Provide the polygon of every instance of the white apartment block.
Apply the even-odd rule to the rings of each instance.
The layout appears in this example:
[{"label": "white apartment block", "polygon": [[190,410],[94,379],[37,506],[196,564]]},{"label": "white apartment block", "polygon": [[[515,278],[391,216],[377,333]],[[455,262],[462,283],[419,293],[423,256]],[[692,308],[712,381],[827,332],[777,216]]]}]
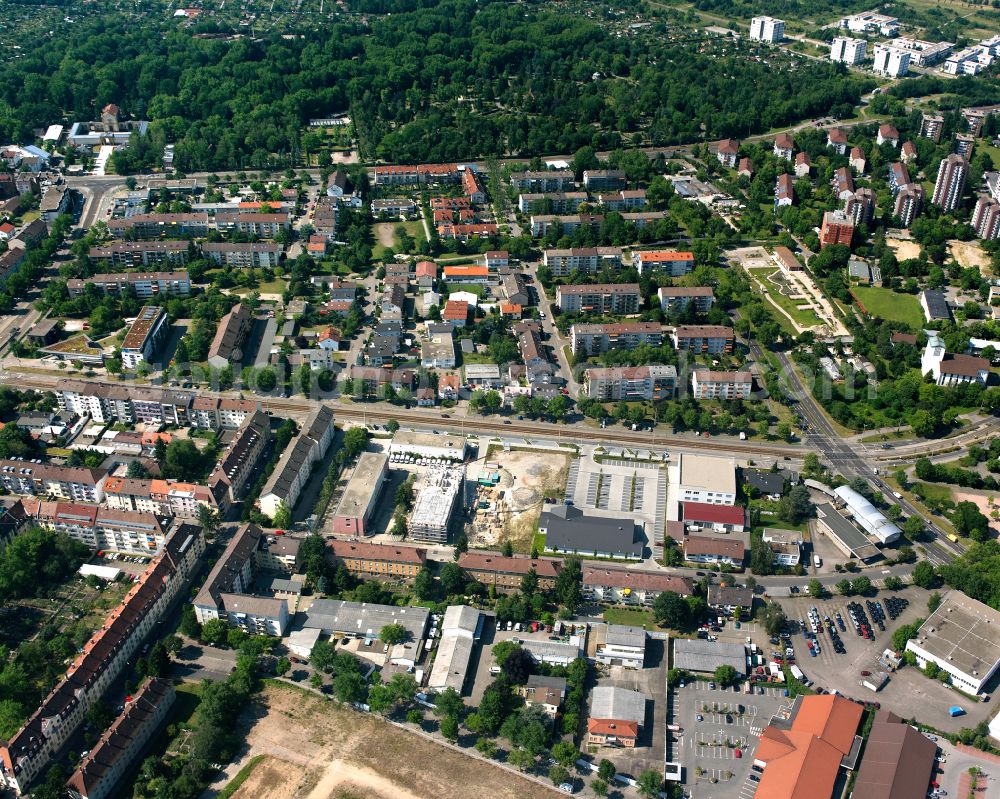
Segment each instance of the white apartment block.
[{"label": "white apartment block", "polygon": [[876,74],[894,78],[907,76],[911,56],[909,51],[882,45],[876,45],[873,52],[874,59],[873,70]]},{"label": "white apartment block", "polygon": [[755,17],[751,20],[750,31],[750,39],[774,44],[783,40],[785,24],[783,20],[769,17]]},{"label": "white apartment block", "polygon": [[831,60],[835,62],[844,63],[850,66],[858,65],[864,60],[867,50],[867,43],[865,40],[846,37],[835,37],[831,44]]},{"label": "white apartment block", "polygon": [[551,249],[543,251],[543,264],[552,271],[553,277],[564,277],[575,271],[591,274],[607,269],[615,271],[621,268],[622,249],[615,247],[600,247],[596,248]]},{"label": "white apartment block", "polygon": [[697,399],[722,399],[727,400],[748,398],[752,392],[752,374],[748,371],[715,371],[704,369],[698,369],[692,373],[692,394]]},{"label": "white apartment block", "polygon": [[736,467],[734,459],[682,453],[678,457],[678,463],[676,468],[677,490],[678,501],[733,506],[736,502],[737,493],[736,480]]}]

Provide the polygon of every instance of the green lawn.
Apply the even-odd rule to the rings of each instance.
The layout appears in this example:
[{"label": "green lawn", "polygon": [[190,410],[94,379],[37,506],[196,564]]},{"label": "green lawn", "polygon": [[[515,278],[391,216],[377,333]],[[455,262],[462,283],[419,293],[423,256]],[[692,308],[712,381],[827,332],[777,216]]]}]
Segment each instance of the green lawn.
[{"label": "green lawn", "polygon": [[618,624],[639,627],[648,630],[652,630],[659,629],[654,621],[652,612],[648,610],[614,607],[605,609],[603,613],[603,617],[606,622],[610,624]]},{"label": "green lawn", "polygon": [[[806,309],[800,309],[796,300],[786,296],[780,292],[780,286],[768,279],[768,275],[773,274],[777,269],[770,267],[751,269],[747,270],[755,280],[766,286],[768,292],[766,296],[773,303],[783,310],[802,327],[809,327],[821,324],[821,320],[813,311]],[[781,317],[780,313],[774,316]]]},{"label": "green lawn", "polygon": [[892,321],[902,322],[915,331],[921,329],[925,321],[923,312],[916,297],[912,295],[897,293],[885,288],[870,286],[858,286],[852,289],[858,299],[864,306],[869,315]]},{"label": "green lawn", "polygon": [[[399,223],[414,240],[417,246],[426,241],[426,236],[423,223],[419,221],[408,221]],[[395,239],[398,247],[399,241],[398,236]]]},{"label": "green lawn", "polygon": [[931,500],[944,501],[948,501],[952,499],[952,491],[951,487],[946,485],[918,482],[911,485],[911,490],[920,497]]}]

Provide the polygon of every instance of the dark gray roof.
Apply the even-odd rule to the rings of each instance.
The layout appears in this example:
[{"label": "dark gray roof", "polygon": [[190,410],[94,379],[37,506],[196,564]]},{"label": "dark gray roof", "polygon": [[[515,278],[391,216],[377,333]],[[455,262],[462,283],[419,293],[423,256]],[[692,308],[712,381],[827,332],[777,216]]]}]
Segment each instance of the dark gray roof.
[{"label": "dark gray roof", "polygon": [[745,586],[724,586],[716,584],[711,584],[708,590],[707,600],[710,607],[728,607],[753,608],[753,591]]},{"label": "dark gray roof", "polygon": [[924,300],[930,315],[930,320],[947,319],[951,319],[951,314],[944,293],[938,290],[925,290],[923,293]]},{"label": "dark gray roof", "polygon": [[744,469],[743,474],[744,482],[764,494],[783,494],[785,491],[785,482],[788,476],[783,472],[774,472],[763,470],[756,470]]},{"label": "dark gray roof", "polygon": [[546,548],[564,551],[586,551],[605,552],[623,556],[642,557],[643,541],[638,535],[634,519],[628,518],[592,516],[573,506],[556,505],[541,514],[539,527],[546,530]]}]

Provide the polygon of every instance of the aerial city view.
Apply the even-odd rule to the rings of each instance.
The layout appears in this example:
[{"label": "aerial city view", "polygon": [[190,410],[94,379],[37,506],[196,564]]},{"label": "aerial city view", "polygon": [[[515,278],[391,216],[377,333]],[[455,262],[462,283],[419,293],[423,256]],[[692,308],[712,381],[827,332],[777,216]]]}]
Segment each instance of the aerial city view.
[{"label": "aerial city view", "polygon": [[1000,799],[1000,320],[1000,0],[594,0],[89,0],[4,3],[0,55],[0,799],[591,799]]}]

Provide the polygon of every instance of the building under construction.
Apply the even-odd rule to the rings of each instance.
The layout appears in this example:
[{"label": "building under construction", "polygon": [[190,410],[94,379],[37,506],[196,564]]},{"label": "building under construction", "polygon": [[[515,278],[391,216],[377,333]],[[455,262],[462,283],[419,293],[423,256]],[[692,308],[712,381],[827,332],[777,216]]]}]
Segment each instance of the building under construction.
[{"label": "building under construction", "polygon": [[465,474],[465,466],[449,466],[440,465],[430,467],[420,479],[409,525],[410,538],[418,541],[443,543],[447,541],[450,520],[462,491]]}]

